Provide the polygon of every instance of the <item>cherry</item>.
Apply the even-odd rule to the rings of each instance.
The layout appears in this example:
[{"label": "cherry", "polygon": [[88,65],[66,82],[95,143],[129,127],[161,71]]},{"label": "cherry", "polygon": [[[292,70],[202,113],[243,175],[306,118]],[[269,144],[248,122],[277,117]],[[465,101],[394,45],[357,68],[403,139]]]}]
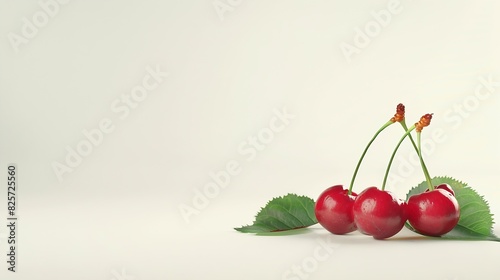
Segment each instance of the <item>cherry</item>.
[{"label": "cherry", "polygon": [[406,220],[405,203],[398,199],[390,192],[379,189],[375,187],[369,187],[359,194],[354,202],[353,209],[354,220],[357,227],[362,233],[370,235],[376,239],[383,239],[388,238],[398,233],[403,227]]},{"label": "cherry", "polygon": [[319,223],[326,229],[332,233],[337,234],[344,234],[352,232],[356,230],[352,209],[357,194],[355,193],[348,194],[348,190],[344,189],[342,185],[336,185],[331,187],[330,187],[321,193],[315,204],[315,215]]},{"label": "cherry", "polygon": [[452,230],[458,223],[460,216],[460,211],[458,203],[450,186],[446,184],[442,184],[431,190],[427,190],[423,193],[411,196],[408,200],[407,205],[408,221],[413,228],[418,232],[425,235],[434,236],[440,236],[445,234]]}]

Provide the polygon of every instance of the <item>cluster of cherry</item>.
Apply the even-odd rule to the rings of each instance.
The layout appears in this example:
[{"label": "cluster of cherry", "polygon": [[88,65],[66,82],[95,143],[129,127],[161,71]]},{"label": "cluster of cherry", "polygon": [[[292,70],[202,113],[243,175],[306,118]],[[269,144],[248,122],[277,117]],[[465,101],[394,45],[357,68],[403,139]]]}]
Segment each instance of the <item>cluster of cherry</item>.
[{"label": "cluster of cherry", "polygon": [[[383,239],[391,237],[399,232],[407,221],[419,233],[430,236],[441,236],[452,230],[458,223],[460,216],[459,206],[452,188],[445,183],[438,186],[433,186],[426,166],[422,158],[420,137],[422,129],[430,124],[433,114],[425,114],[412,127],[408,128],[405,122],[405,108],[403,104],[398,104],[396,114],[378,130],[365,149],[355,169],[349,189],[345,188],[341,185],[335,185],[322,192],[315,204],[315,214],[318,221],[324,228],[335,234],[345,234],[357,230],[376,239]],[[368,149],[380,132],[390,125],[396,122],[400,123],[405,131],[405,133],[397,144],[387,168],[382,188],[368,187],[358,194],[351,191],[361,163]],[[429,188],[423,193],[410,196],[406,202],[399,199],[390,192],[384,190],[390,168],[396,152],[403,141],[408,135],[418,155]],[[410,134],[414,129],[417,134],[417,145]]]}]

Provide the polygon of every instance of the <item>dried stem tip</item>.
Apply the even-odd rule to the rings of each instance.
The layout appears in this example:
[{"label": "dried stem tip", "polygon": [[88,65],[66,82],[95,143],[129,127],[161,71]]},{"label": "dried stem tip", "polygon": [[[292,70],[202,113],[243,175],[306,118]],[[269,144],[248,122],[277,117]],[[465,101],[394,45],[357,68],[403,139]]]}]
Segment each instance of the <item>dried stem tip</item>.
[{"label": "dried stem tip", "polygon": [[390,121],[395,122],[400,122],[404,120],[405,116],[405,106],[401,103],[400,102],[397,106],[396,110],[396,114],[390,120]]},{"label": "dried stem tip", "polygon": [[415,129],[417,133],[421,132],[423,128],[429,125],[433,114],[425,114],[420,118],[419,122],[415,123]]}]

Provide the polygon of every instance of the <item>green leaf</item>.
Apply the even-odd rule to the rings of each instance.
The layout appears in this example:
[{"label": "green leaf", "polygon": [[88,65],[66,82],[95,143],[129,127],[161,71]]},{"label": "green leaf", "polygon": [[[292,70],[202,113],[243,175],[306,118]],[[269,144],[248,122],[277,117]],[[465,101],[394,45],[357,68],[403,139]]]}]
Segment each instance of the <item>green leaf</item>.
[{"label": "green leaf", "polygon": [[479,234],[476,232],[470,230],[461,225],[457,225],[453,230],[446,234],[438,238],[444,239],[459,240],[473,240],[500,241],[500,238],[499,238],[492,233],[491,233],[487,235]]},{"label": "green leaf", "polygon": [[302,228],[316,224],[317,222],[314,211],[314,207],[315,203],[313,199],[305,196],[299,196],[295,194],[287,194],[286,196],[274,198],[266,204],[266,206],[259,211],[255,218],[253,224],[234,229],[244,233],[263,233],[283,231]]},{"label": "green leaf", "polygon": [[[500,241],[500,238],[496,237],[493,232],[493,227],[494,221],[487,201],[473,189],[465,183],[450,177],[434,177],[432,180],[433,185],[437,186],[437,185],[445,183],[451,186],[455,193],[460,209],[460,218],[457,226],[450,232],[440,237],[441,239],[478,240],[487,240]],[[406,201],[412,195],[424,192],[428,188],[425,181],[410,190],[406,197]],[[413,231],[415,231],[407,222],[406,227]]]}]

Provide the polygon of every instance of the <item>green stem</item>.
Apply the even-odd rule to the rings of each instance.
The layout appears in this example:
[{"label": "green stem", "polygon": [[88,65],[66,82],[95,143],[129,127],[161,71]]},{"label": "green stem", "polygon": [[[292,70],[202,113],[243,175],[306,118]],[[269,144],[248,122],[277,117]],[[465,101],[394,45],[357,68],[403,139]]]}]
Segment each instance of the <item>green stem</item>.
[{"label": "green stem", "polygon": [[[416,144],[411,134],[409,134],[409,137],[414,148],[418,155],[418,149]],[[400,122],[400,123],[405,131],[409,130],[408,129],[408,128],[404,119]]]},{"label": "green stem", "polygon": [[365,155],[369,148],[376,138],[383,130],[395,122],[389,121],[383,125],[375,134],[371,140],[369,142],[363,152],[358,162],[351,180],[348,192],[349,196],[352,192],[352,190],[356,176],[362,161],[363,161]]},{"label": "green stem", "polygon": [[409,128],[401,138],[397,145],[392,154],[388,165],[386,171],[383,182],[381,190],[384,190],[386,185],[387,180],[390,169],[396,153],[399,147],[405,138],[415,129],[415,125],[413,125],[413,126]]},{"label": "green stem", "polygon": [[417,132],[417,133],[418,153],[420,161],[424,174],[426,178],[426,181],[428,185],[428,190],[430,191],[434,190],[434,189],[430,176],[426,167],[424,163],[421,151],[422,151],[421,146],[421,132]]},{"label": "green stem", "polygon": [[[418,156],[419,154],[419,158],[424,175],[425,176],[427,181],[429,181],[431,177],[430,176],[428,170],[424,161],[422,157],[420,151],[419,153],[420,148],[418,148],[411,134],[410,133],[409,137],[414,148],[417,154]],[[404,119],[400,122],[404,130],[407,131],[408,129]],[[432,183],[431,184],[432,186]]]}]

